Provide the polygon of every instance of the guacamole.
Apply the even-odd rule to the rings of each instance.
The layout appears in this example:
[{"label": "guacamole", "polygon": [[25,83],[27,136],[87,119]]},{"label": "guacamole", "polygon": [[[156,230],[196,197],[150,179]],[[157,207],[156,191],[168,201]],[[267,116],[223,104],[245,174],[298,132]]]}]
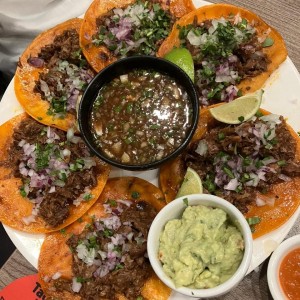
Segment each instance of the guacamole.
[{"label": "guacamole", "polygon": [[196,289],[211,288],[221,284],[230,278],[237,270],[242,260],[244,251],[244,243],[242,235],[238,228],[230,222],[229,217],[226,212],[221,209],[208,207],[199,205],[200,206],[188,206],[185,210],[181,219],[169,220],[160,236],[159,257],[162,263],[165,273],[173,280],[176,287],[183,286]]}]

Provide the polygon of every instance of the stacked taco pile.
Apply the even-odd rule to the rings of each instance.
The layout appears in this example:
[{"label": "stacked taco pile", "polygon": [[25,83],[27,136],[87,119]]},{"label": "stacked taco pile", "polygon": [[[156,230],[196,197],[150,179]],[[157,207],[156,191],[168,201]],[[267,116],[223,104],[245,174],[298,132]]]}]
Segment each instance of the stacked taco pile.
[{"label": "stacked taco pile", "polygon": [[261,88],[270,75],[285,59],[287,54],[283,39],[278,32],[253,13],[238,7],[222,4],[210,5],[195,9],[191,1],[185,0],[157,1],[128,1],[94,0],[83,18],[69,20],[41,34],[29,45],[20,58],[14,83],[16,97],[26,112],[0,125],[0,220],[4,224],[21,231],[33,233],[47,233],[39,257],[39,273],[43,289],[49,299],[168,299],[170,291],[154,274],[147,258],[146,247],[148,230],[155,215],[166,203],[174,199],[183,179],[187,167],[192,167],[199,175],[204,183],[205,192],[220,195],[238,207],[247,217],[258,216],[262,220],[254,233],[255,237],[271,231],[286,222],[299,206],[299,138],[282,118],[265,112],[241,124],[228,126],[214,120],[206,107],[202,110],[197,131],[187,151],[160,169],[161,190],[144,180],[133,177],[108,179],[111,167],[93,156],[81,138],[76,125],[77,106],[86,88],[97,72],[118,59],[133,55],[149,55],[163,57],[175,47],[185,47],[192,53],[195,69],[195,84],[198,88],[200,105],[204,107],[217,103],[230,101],[241,95]]}]

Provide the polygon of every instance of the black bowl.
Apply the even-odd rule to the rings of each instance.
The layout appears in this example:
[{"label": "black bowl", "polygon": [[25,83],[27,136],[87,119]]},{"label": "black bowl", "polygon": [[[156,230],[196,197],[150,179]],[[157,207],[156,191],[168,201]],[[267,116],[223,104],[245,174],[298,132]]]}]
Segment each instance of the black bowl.
[{"label": "black bowl", "polygon": [[[199,107],[197,91],[192,81],[184,71],[176,65],[166,60],[159,58],[148,56],[132,56],[132,57],[121,59],[111,64],[96,75],[87,88],[83,96],[79,106],[78,117],[79,128],[83,138],[88,146],[94,154],[104,161],[119,168],[129,170],[144,170],[156,168],[170,159],[174,158],[180,154],[187,146],[190,141],[197,126],[199,114]],[[107,157],[96,144],[93,139],[93,135],[90,126],[90,118],[93,104],[101,87],[111,81],[115,78],[134,69],[151,69],[170,76],[183,86],[187,93],[192,104],[192,124],[182,144],[173,152],[160,160],[140,165],[127,164],[116,161]]]}]

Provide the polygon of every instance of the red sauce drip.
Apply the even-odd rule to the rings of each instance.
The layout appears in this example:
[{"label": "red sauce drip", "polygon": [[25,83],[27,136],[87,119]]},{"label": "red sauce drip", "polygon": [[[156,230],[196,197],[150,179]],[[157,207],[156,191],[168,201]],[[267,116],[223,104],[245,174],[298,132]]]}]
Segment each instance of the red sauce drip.
[{"label": "red sauce drip", "polygon": [[288,299],[295,300],[299,300],[300,298],[300,248],[298,248],[288,253],[281,263],[279,271],[279,279],[283,290]]}]

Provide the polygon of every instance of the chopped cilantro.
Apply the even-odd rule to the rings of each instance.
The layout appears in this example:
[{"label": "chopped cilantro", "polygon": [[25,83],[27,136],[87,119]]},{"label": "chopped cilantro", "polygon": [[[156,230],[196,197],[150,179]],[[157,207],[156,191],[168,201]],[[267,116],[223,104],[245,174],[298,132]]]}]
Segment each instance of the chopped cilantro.
[{"label": "chopped cilantro", "polygon": [[121,112],[122,108],[122,106],[120,105],[114,107],[114,112],[118,113]]},{"label": "chopped cilantro", "polygon": [[130,135],[125,138],[125,143],[127,144],[131,144],[134,140],[133,136]]},{"label": "chopped cilantro", "polygon": [[66,234],[66,229],[64,228],[62,229],[60,229],[60,232],[65,238]]},{"label": "chopped cilantro", "polygon": [[89,244],[88,247],[91,248],[95,248],[97,244],[97,241],[96,236],[92,236],[87,240],[89,240]]},{"label": "chopped cilantro", "polygon": [[243,122],[245,120],[244,116],[240,116],[239,118],[238,116],[238,120],[241,122]]},{"label": "chopped cilantro", "polygon": [[274,40],[271,38],[269,37],[268,36],[262,44],[262,47],[269,47],[273,45],[274,44]]},{"label": "chopped cilantro", "polygon": [[184,204],[188,206],[188,198],[184,198],[183,200]]},{"label": "chopped cilantro", "polygon": [[103,230],[103,234],[105,237],[109,237],[113,236],[113,231],[109,229],[107,229],[107,228]]},{"label": "chopped cilantro", "polygon": [[281,160],[277,162],[277,165],[281,167],[282,166],[286,165],[286,161],[285,160]]},{"label": "chopped cilantro", "polygon": [[80,283],[83,283],[87,281],[88,279],[81,277],[76,277],[76,281]]},{"label": "chopped cilantro", "polygon": [[26,187],[22,186],[20,188],[20,193],[22,197],[26,197],[27,195],[26,190],[25,192],[25,188]]},{"label": "chopped cilantro", "polygon": [[92,226],[92,224],[88,223],[85,225],[85,229],[90,229]]},{"label": "chopped cilantro", "polygon": [[120,253],[122,252],[122,247],[120,246],[115,246],[113,249],[113,251]]},{"label": "chopped cilantro", "polygon": [[203,185],[206,190],[211,193],[215,192],[216,188],[216,185],[215,185],[213,176],[209,175],[207,175],[205,180],[203,181]]},{"label": "chopped cilantro", "polygon": [[134,191],[131,193],[131,197],[134,199],[138,199],[140,197],[140,193],[136,191]]},{"label": "chopped cilantro", "polygon": [[223,132],[219,132],[218,135],[218,140],[220,140],[220,141],[225,139],[225,134]]},{"label": "chopped cilantro", "polygon": [[37,169],[40,170],[45,168],[48,167],[50,158],[51,153],[52,155],[53,149],[54,144],[47,144],[43,146],[37,142],[35,151],[36,155],[36,159],[35,160]]},{"label": "chopped cilantro", "polygon": [[114,270],[116,271],[117,270],[125,268],[124,267],[124,265],[123,265],[119,263],[120,264],[117,264]]},{"label": "chopped cilantro", "polygon": [[259,110],[258,110],[255,115],[255,116],[259,118],[263,116],[263,113]]},{"label": "chopped cilantro", "polygon": [[50,107],[47,112],[48,115],[53,115],[60,114],[63,118],[66,113],[67,109],[67,100],[66,96],[63,96],[59,98],[52,98],[50,102]]},{"label": "chopped cilantro", "polygon": [[67,180],[67,176],[65,172],[63,171],[61,171],[58,175],[59,179],[60,179],[65,182]]},{"label": "chopped cilantro", "polygon": [[128,114],[132,113],[133,109],[133,103],[129,103],[126,107],[126,113],[128,113]]},{"label": "chopped cilantro", "polygon": [[[132,54],[154,55],[157,50],[158,42],[166,38],[171,30],[172,18],[168,11],[163,10],[160,4],[147,1],[144,2],[138,1],[126,8],[134,12],[136,5],[142,5],[148,12],[145,11],[140,13],[138,17],[140,23],[137,31],[137,25],[133,25],[128,35],[129,40],[134,43],[134,42],[141,41],[133,47],[129,48],[127,42],[119,40],[115,33],[110,29],[115,28],[119,28],[121,21],[128,16],[126,14],[121,17],[116,17],[116,15],[109,17],[109,25],[101,25],[98,29],[98,33],[93,38],[93,44],[97,46],[105,46],[116,55],[119,57],[123,57]],[[149,12],[153,10],[153,17],[149,18]]]},{"label": "chopped cilantro", "polygon": [[84,195],[83,198],[85,201],[88,201],[92,199],[93,197],[93,195],[89,193],[88,193]]},{"label": "chopped cilantro", "polygon": [[153,124],[149,126],[149,129],[156,130],[154,129],[159,129],[160,127],[160,125],[154,124]]},{"label": "chopped cilantro", "polygon": [[246,218],[246,222],[247,221],[249,225],[255,225],[261,222],[261,219],[259,217],[255,216],[254,217]]},{"label": "chopped cilantro", "polygon": [[116,200],[110,199],[106,201],[108,202],[105,203],[107,203],[112,207],[116,207],[117,205],[117,204]]},{"label": "chopped cilantro", "polygon": [[229,178],[234,179],[235,177],[235,176],[232,171],[228,166],[224,166],[223,169],[224,172]]}]

